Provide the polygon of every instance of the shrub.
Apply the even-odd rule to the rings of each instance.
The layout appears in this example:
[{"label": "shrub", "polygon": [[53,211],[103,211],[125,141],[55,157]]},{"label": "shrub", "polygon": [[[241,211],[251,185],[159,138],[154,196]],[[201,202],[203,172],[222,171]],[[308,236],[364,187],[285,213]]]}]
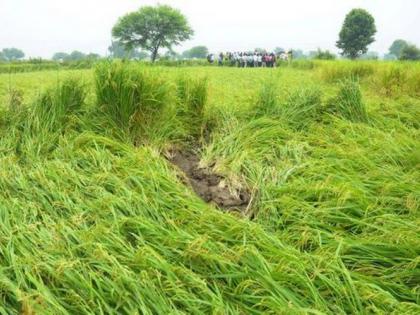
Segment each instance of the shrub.
[{"label": "shrub", "polygon": [[365,105],[363,101],[359,83],[357,78],[351,78],[342,82],[337,96],[329,102],[328,107],[328,111],[333,114],[346,119],[353,122],[366,122],[368,117],[367,116]]}]

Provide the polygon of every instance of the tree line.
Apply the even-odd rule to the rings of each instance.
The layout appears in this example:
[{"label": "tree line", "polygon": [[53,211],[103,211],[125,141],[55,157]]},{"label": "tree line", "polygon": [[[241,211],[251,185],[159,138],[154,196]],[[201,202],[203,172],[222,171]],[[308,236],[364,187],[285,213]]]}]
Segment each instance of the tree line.
[{"label": "tree line", "polygon": [[[173,47],[179,45],[193,36],[194,32],[185,16],[178,10],[166,5],[159,5],[155,6],[143,6],[139,10],[127,14],[121,17],[112,29],[113,40],[108,49],[110,58],[133,59],[141,60],[150,59],[153,63],[158,57],[169,59],[204,59],[209,53],[207,46],[197,46],[187,50],[180,54],[174,52]],[[375,41],[375,35],[377,31],[374,18],[370,13],[363,9],[353,9],[346,16],[339,34],[339,38],[335,45],[341,50],[340,54],[344,57],[352,59],[379,59],[379,54],[368,51],[368,47]],[[385,59],[398,60],[420,60],[420,50],[417,46],[399,38],[390,46],[389,53],[385,55]],[[94,60],[102,57],[98,54],[94,53],[85,54],[79,51],[74,51],[70,53],[58,52],[51,57],[55,61],[62,61]],[[306,55],[300,50],[294,48],[293,53],[294,59],[309,58],[328,60],[336,59],[336,55],[327,50],[318,49]],[[0,61],[7,62],[24,59],[25,54],[21,50],[14,48],[5,48],[0,53]],[[160,55],[161,49],[166,49],[166,54]]]}]

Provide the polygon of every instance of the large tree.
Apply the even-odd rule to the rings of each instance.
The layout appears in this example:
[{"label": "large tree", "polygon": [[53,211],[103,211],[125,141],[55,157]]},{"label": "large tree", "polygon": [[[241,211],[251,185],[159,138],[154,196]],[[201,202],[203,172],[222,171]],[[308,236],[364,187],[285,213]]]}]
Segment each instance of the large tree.
[{"label": "large tree", "polygon": [[376,34],[375,20],[365,9],[354,9],[347,14],[347,15],[339,35],[339,39],[337,42],[337,47],[342,50],[341,54],[350,58],[355,59],[368,51],[368,46],[375,41],[374,35]]},{"label": "large tree", "polygon": [[402,50],[410,44],[406,41],[401,39],[396,39],[392,44],[389,49],[389,53],[397,57],[398,58],[400,58]]},{"label": "large tree", "polygon": [[400,60],[420,60],[420,49],[414,45],[410,44],[407,45],[407,46],[403,48],[399,57]]},{"label": "large tree", "polygon": [[156,60],[160,48],[168,48],[170,51],[173,45],[178,45],[182,42],[188,39],[193,35],[193,31],[189,25],[185,16],[178,10],[166,5],[160,5],[156,6],[145,6],[134,12],[121,17],[112,30],[112,34],[115,39],[125,45],[128,50],[139,47],[150,52],[152,61]]},{"label": "large tree", "polygon": [[12,61],[21,59],[25,57],[25,55],[23,51],[19,49],[15,48],[6,48],[2,50],[2,51],[4,58],[8,61]]}]

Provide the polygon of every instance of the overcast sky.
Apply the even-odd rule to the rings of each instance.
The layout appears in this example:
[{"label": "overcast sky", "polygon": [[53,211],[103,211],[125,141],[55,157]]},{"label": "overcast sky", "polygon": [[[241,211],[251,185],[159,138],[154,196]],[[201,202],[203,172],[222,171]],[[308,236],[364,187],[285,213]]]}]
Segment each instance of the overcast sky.
[{"label": "overcast sky", "polygon": [[197,45],[207,45],[212,52],[232,50],[248,50],[258,47],[269,49],[277,47],[302,49],[306,51],[313,50],[319,47],[336,51],[335,44],[345,15],[353,8],[365,8],[375,17],[378,31],[375,42],[370,48],[381,53],[385,52],[395,38],[403,38],[420,46],[420,0],[414,0],[254,0],[250,1],[246,0],[170,0],[166,1],[140,0],[0,0],[0,48],[15,47],[22,49],[29,56],[51,57],[53,53],[60,51],[69,52],[76,49],[85,52],[95,52],[105,56],[111,39],[111,29],[120,16],[137,9],[143,5],[162,3],[171,5],[181,10],[188,18],[195,32],[194,38],[175,50],[179,51]]}]

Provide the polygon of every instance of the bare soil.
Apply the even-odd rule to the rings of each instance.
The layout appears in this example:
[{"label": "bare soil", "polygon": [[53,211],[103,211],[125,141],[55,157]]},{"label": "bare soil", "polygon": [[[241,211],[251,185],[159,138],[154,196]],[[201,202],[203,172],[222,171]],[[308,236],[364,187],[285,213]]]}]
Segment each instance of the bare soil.
[{"label": "bare soil", "polygon": [[212,203],[225,210],[235,211],[240,211],[242,212],[246,210],[251,200],[250,195],[247,191],[233,191],[224,182],[224,178],[208,168],[200,168],[199,163],[200,159],[198,155],[191,151],[183,151],[175,150],[170,152],[168,159],[171,163],[180,169],[184,173],[189,185],[192,187],[196,194],[202,198],[206,203]]}]

